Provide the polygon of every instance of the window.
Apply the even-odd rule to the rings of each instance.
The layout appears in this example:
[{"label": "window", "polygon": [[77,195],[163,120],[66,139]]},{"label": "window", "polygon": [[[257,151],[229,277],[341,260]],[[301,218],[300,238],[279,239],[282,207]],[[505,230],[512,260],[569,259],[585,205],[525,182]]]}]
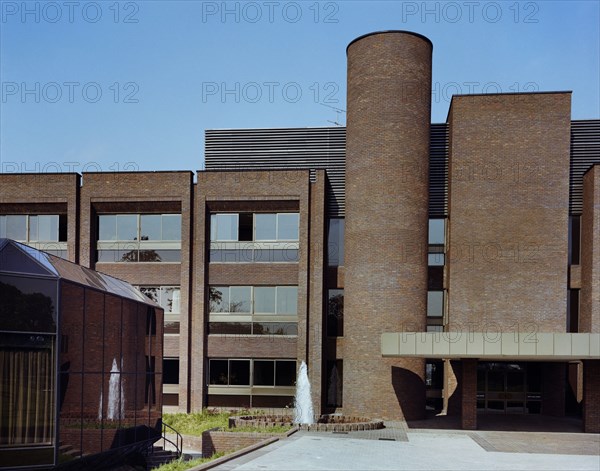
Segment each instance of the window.
[{"label": "window", "polygon": [[164,311],[164,334],[180,334],[180,324],[179,320],[180,310],[180,286],[138,286],[138,288],[142,293],[162,307]]},{"label": "window", "polygon": [[276,313],[284,315],[297,315],[297,287],[276,287],[277,295],[277,309]]},{"label": "window", "polygon": [[333,218],[329,219],[328,238],[328,266],[344,266],[344,246],[345,220],[342,218]]},{"label": "window", "polygon": [[108,214],[98,216],[98,227],[97,262],[181,262],[181,214]]},{"label": "window", "polygon": [[9,238],[35,247],[36,248],[61,257],[66,257],[66,244],[59,244],[67,241],[67,219],[66,215],[0,215],[0,238]]},{"label": "window", "polygon": [[330,289],[328,292],[327,319],[327,335],[332,337],[339,336],[343,336],[343,322],[344,300],[344,289]]},{"label": "window", "polygon": [[250,360],[209,360],[209,384],[218,385],[243,386],[250,386]]},{"label": "window", "polygon": [[444,266],[445,262],[445,254],[443,253],[429,253],[428,256],[428,265],[431,266]]},{"label": "window", "polygon": [[252,313],[252,291],[251,287],[247,286],[234,286],[230,288],[230,297],[229,312],[242,313]]},{"label": "window", "polygon": [[570,240],[569,249],[569,257],[571,265],[580,265],[581,238],[581,216],[570,216],[569,221],[569,242]]},{"label": "window", "polygon": [[254,360],[253,377],[253,385],[262,386],[273,386],[275,383],[275,362],[270,360]]},{"label": "window", "polygon": [[286,316],[297,315],[297,306],[298,290],[297,286],[271,286],[267,287],[235,286],[226,287],[222,286],[211,286],[209,289],[209,312],[215,314],[226,313],[265,314],[282,315]]},{"label": "window", "polygon": [[256,214],[255,217],[256,222],[255,239],[258,241],[270,241],[277,240],[277,214]]},{"label": "window", "polygon": [[295,385],[296,377],[296,360],[248,359],[209,359],[209,385],[232,386],[252,386],[291,387]]},{"label": "window", "polygon": [[181,215],[177,214],[164,214],[160,215],[148,214],[113,214],[98,216],[98,241],[181,241]]},{"label": "window", "polygon": [[254,287],[254,308],[256,313],[263,313],[270,314],[276,312],[276,287]]},{"label": "window", "polygon": [[297,286],[270,286],[266,287],[238,286],[210,286],[208,295],[209,311],[209,334],[232,335],[297,335],[298,329],[296,320],[298,291]]},{"label": "window", "polygon": [[250,385],[250,360],[229,360],[229,384],[235,386]]},{"label": "window", "polygon": [[445,234],[446,230],[446,219],[429,219],[429,236],[428,265],[431,267],[440,266],[444,266],[445,262],[445,246],[446,238]]},{"label": "window", "polygon": [[27,233],[27,222],[28,216],[22,215],[9,215],[7,216],[0,216],[0,237],[2,237],[20,241],[27,241],[28,238]]},{"label": "window", "polygon": [[211,241],[216,242],[234,242],[249,241],[264,242],[299,241],[299,213],[215,213],[211,215],[211,225],[210,229]]},{"label": "window", "polygon": [[327,407],[343,407],[343,360],[339,359],[340,360],[333,360],[327,361]]},{"label": "window", "polygon": [[428,291],[427,300],[427,317],[443,317],[444,311],[444,291]]},{"label": "window", "polygon": [[163,384],[179,384],[179,358],[163,358]]},{"label": "window", "polygon": [[429,219],[429,245],[445,245],[445,219]]},{"label": "window", "polygon": [[154,301],[162,307],[165,314],[180,314],[180,288],[177,286],[157,286],[153,287],[145,286],[139,286],[139,290],[149,298]]}]

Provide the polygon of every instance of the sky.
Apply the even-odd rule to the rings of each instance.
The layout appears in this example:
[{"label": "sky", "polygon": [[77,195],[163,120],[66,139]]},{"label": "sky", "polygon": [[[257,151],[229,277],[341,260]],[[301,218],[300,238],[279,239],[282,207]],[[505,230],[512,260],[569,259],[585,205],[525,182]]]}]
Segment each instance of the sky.
[{"label": "sky", "polygon": [[72,1],[28,2],[0,0],[0,169],[2,173],[146,170],[199,170],[204,166],[204,133],[205,129],[332,126],[346,123],[346,45],[359,35],[382,30],[409,30],[425,35],[433,42],[432,122],[445,122],[452,94],[572,90],[572,119],[600,119],[600,1],[377,1],[255,1],[233,2],[209,1]]}]

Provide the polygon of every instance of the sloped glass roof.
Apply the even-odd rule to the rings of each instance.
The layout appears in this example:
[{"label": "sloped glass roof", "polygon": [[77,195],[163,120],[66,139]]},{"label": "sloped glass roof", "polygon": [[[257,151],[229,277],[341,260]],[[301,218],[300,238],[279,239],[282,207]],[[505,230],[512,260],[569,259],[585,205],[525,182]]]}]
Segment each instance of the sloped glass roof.
[{"label": "sloped glass roof", "polygon": [[156,307],[160,307],[127,282],[68,261],[56,256],[38,250],[10,239],[0,239],[0,272],[6,272],[39,275],[63,279],[82,285]]}]

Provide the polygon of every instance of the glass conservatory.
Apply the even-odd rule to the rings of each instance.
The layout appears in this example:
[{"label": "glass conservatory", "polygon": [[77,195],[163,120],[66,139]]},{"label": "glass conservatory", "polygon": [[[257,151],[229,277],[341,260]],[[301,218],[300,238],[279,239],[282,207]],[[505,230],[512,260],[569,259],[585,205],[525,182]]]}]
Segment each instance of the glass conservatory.
[{"label": "glass conservatory", "polygon": [[75,264],[8,239],[0,240],[0,467],[44,468],[80,466],[86,461],[85,469],[94,469],[94,456],[105,464],[113,457],[141,451],[161,436],[161,383],[163,310],[126,282]]}]

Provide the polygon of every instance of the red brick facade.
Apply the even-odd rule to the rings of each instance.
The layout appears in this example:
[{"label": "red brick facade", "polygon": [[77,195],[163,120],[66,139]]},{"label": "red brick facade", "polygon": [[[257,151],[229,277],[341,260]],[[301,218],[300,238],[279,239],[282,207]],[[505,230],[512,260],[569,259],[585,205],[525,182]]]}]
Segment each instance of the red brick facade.
[{"label": "red brick facade", "polygon": [[[346,222],[344,266],[327,267],[328,178],[324,170],[202,171],[195,176],[192,172],[87,173],[83,174],[0,175],[0,214],[67,214],[69,259],[140,286],[181,286],[180,334],[165,337],[164,356],[179,359],[179,410],[196,411],[208,405],[208,359],[295,359],[307,362],[316,415],[328,407],[327,361],[343,360],[343,405],[336,410],[347,415],[403,420],[418,419],[425,415],[425,358],[382,358],[380,340],[383,333],[427,330],[430,107],[432,45],[427,39],[411,33],[391,32],[363,36],[348,46],[348,114],[346,160]],[[581,289],[579,332],[600,333],[600,165],[595,165],[585,174],[581,239],[581,264],[569,267],[569,185],[571,92],[454,96],[448,116],[449,147],[448,208],[443,286],[447,294],[443,323],[447,332],[566,333],[568,289]],[[299,261],[290,263],[210,263],[210,214],[221,212],[279,212],[299,212]],[[209,335],[209,286],[263,286],[292,285],[298,287],[297,335]],[[96,263],[98,215],[123,213],[181,213],[181,263]],[[110,314],[106,324],[89,317],[85,328],[115,332],[104,346],[86,345],[92,355],[98,349],[126,351],[131,358],[149,355],[136,337],[111,325],[112,314],[132,315],[130,305],[97,293],[83,295],[71,287],[62,294],[68,310],[65,334],[74,337],[84,324],[75,314],[104,304]],[[464,429],[477,428],[477,359],[464,359],[445,363],[445,412],[461,416]],[[536,363],[534,367],[541,372],[541,413],[560,416],[565,412],[566,363]],[[571,381],[583,396],[585,430],[598,432],[600,392],[598,361],[584,364],[582,387]],[[344,337],[326,336],[327,289],[345,288]],[[88,416],[98,415],[98,385],[81,379],[68,393],[85,396]],[[227,435],[211,437],[212,451],[228,448]],[[81,368],[82,343],[69,357],[70,368]],[[115,354],[102,354],[94,368],[104,372]]]},{"label": "red brick facade", "polygon": [[[432,44],[418,35],[398,33],[385,33],[367,36],[352,43],[348,48],[348,100],[346,162],[346,227],[345,290],[344,313],[345,318],[344,363],[349,374],[344,375],[344,413],[352,415],[367,415],[393,419],[420,418],[424,413],[424,362],[419,359],[382,359],[377,347],[382,332],[424,331],[427,293],[427,255],[424,249],[428,230],[428,170]],[[365,372],[369,372],[369,380],[365,381]]]}]

